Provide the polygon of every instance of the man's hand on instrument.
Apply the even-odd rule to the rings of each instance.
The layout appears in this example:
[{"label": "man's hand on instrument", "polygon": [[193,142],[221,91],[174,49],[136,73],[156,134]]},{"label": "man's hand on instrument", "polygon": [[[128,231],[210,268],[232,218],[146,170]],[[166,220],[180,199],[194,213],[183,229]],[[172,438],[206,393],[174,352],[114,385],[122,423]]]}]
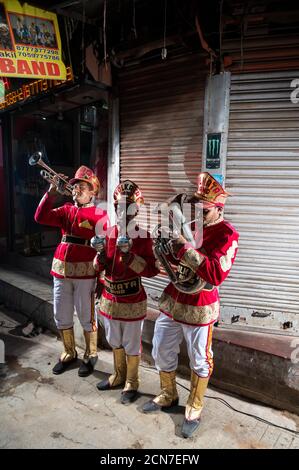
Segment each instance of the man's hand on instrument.
[{"label": "man's hand on instrument", "polygon": [[174,256],[176,257],[179,251],[187,242],[187,240],[181,235],[178,236],[178,237],[171,240],[168,243],[170,247],[170,249]]},{"label": "man's hand on instrument", "polygon": [[104,240],[94,243],[91,244],[92,248],[93,248],[98,252],[96,253],[101,254],[105,252],[105,238]]},{"label": "man's hand on instrument", "polygon": [[60,173],[55,176],[54,175],[53,180],[50,184],[49,192],[52,194],[60,193],[63,194],[64,192],[66,183],[59,178],[69,179],[67,178],[69,177],[61,173]]},{"label": "man's hand on instrument", "polygon": [[125,254],[129,253],[132,246],[132,241],[129,237],[125,236],[119,236],[116,243],[117,247],[121,252]]}]

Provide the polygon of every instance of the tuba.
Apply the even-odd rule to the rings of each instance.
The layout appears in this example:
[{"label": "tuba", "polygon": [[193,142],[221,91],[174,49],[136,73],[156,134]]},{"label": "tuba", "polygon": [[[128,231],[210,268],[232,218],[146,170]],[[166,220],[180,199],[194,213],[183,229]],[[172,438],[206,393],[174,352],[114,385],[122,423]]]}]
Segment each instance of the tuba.
[{"label": "tuba", "polygon": [[170,254],[175,259],[177,259],[172,251],[170,241],[178,234],[182,231],[184,238],[195,247],[195,241],[188,223],[182,211],[183,203],[187,201],[187,194],[180,194],[168,202],[160,204],[156,207],[155,212],[168,210],[168,225],[158,224],[154,229],[152,234],[153,240],[153,249],[156,257],[159,261],[167,274],[170,280],[179,292],[190,294],[194,294],[199,292],[204,289],[206,285],[206,281],[200,278],[188,267],[181,263],[175,271],[168,258]]},{"label": "tuba", "polygon": [[62,177],[47,165],[42,159],[42,151],[38,151],[31,155],[28,162],[30,166],[36,166],[36,165],[40,166],[45,169],[40,171],[40,175],[47,181],[51,184],[55,186],[57,191],[61,194],[69,196],[73,195],[72,194],[72,187],[70,183],[66,179]]}]

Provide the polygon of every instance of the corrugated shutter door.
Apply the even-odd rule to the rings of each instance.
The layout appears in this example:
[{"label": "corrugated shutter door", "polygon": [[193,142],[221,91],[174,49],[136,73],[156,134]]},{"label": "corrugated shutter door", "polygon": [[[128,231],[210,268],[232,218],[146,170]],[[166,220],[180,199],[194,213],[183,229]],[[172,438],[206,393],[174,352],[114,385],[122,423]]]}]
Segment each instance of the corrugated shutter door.
[{"label": "corrugated shutter door", "polygon": [[[129,178],[139,185],[143,193],[148,211],[151,203],[151,208],[158,202],[164,201],[170,196],[180,192],[191,192],[195,190],[197,177],[201,169],[201,156],[202,150],[204,95],[206,72],[201,58],[197,55],[191,55],[186,58],[164,61],[154,65],[150,64],[131,68],[119,74],[120,108],[120,169],[121,181]],[[167,281],[162,275],[152,280],[144,280],[148,287],[149,303],[154,306],[161,291]],[[144,214],[140,216],[141,224],[152,230],[155,225],[153,221],[149,224]]]},{"label": "corrugated shutter door", "polygon": [[227,203],[226,216],[240,232],[240,247],[236,262],[228,280],[221,286],[222,310],[222,321],[228,324],[235,320],[239,324],[285,331],[292,334],[298,331],[299,295],[299,105],[291,103],[291,81],[299,76],[297,72],[263,73],[232,75],[227,165],[226,186],[234,195]]}]

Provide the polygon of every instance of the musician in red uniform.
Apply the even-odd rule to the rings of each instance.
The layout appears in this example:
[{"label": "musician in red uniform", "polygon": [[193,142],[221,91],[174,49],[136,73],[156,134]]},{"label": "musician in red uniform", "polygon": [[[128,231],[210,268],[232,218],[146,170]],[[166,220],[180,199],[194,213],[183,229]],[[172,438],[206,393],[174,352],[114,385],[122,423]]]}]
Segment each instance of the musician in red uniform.
[{"label": "musician in red uniform", "polygon": [[114,192],[114,201],[117,218],[117,224],[108,230],[104,246],[97,248],[98,253],[95,259],[95,267],[98,272],[105,270],[105,282],[104,289],[97,308],[98,313],[102,316],[107,340],[113,350],[114,364],[114,372],[109,378],[98,383],[97,388],[101,390],[108,390],[117,386],[124,385],[121,397],[122,404],[128,404],[136,399],[139,382],[138,372],[141,350],[141,338],[143,322],[147,309],[147,297],[141,281],[141,276],[152,277],[159,273],[153,252],[151,239],[149,233],[139,227],[133,219],[137,216],[140,206],[143,202],[143,198],[139,188],[134,182],[127,180],[117,186]]},{"label": "musician in red uniform", "polygon": [[198,183],[198,188],[190,202],[202,204],[203,228],[203,237],[201,247],[196,249],[181,236],[171,241],[172,251],[177,259],[178,272],[183,272],[185,277],[188,270],[194,278],[198,277],[207,282],[202,290],[191,294],[179,292],[171,282],[164,291],[160,300],[160,315],[156,322],[153,343],[153,357],[160,375],[161,391],[158,396],[144,405],[143,410],[146,413],[172,407],[178,403],[178,396],[175,380],[180,344],[185,337],[189,356],[191,372],[191,389],[185,410],[185,417],[182,429],[183,437],[190,437],[199,425],[201,412],[203,407],[203,398],[213,369],[212,336],[213,325],[219,318],[219,299],[218,286],[225,280],[229,273],[236,256],[239,236],[235,228],[223,219],[223,209],[228,194],[218,182],[208,173],[200,173]]},{"label": "musician in red uniform", "polygon": [[72,195],[74,203],[67,203],[60,207],[54,208],[57,191],[56,184],[51,184],[49,191],[45,194],[36,210],[35,217],[36,222],[47,225],[61,228],[62,238],[55,252],[51,270],[54,284],[54,319],[61,336],[64,346],[64,350],[59,361],[53,368],[53,374],[59,374],[65,371],[69,365],[77,360],[77,352],[75,348],[75,342],[73,326],[73,314],[75,309],[84,332],[86,347],[83,360],[78,371],[79,376],[87,376],[93,371],[97,358],[97,325],[94,310],[95,271],[93,267],[93,261],[96,251],[90,247],[89,241],[95,234],[95,227],[98,232],[107,228],[107,213],[94,205],[94,198],[99,192],[99,182],[92,170],[82,165],[77,171],[74,178],[69,182],[73,186]]}]

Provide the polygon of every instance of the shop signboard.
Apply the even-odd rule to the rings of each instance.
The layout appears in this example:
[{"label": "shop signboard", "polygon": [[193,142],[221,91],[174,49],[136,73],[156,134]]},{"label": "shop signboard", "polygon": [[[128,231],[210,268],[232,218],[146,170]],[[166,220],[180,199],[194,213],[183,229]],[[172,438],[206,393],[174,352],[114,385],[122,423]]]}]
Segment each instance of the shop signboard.
[{"label": "shop signboard", "polygon": [[62,61],[62,57],[61,42],[57,18],[56,14],[31,6],[26,3],[21,4],[18,0],[2,0],[0,3],[0,77],[11,77],[34,78],[44,80],[66,80],[66,68]]}]

